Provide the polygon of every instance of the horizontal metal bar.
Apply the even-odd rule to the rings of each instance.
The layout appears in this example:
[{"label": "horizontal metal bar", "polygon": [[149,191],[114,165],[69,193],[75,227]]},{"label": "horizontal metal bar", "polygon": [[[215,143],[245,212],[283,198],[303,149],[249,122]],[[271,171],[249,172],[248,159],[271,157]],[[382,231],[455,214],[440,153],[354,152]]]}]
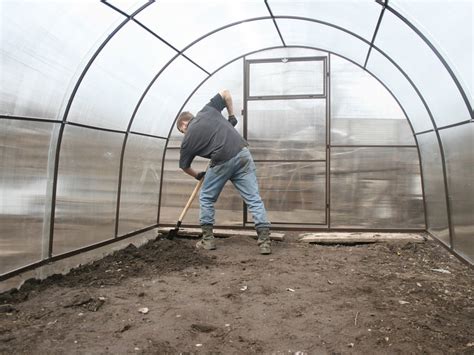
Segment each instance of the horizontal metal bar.
[{"label": "horizontal metal bar", "polygon": [[466,124],[474,123],[474,120],[468,120],[464,121],[448,125],[436,128],[439,130],[437,131],[450,128],[460,126]]},{"label": "horizontal metal bar", "polygon": [[282,160],[284,159],[278,160],[275,159],[271,160],[254,160],[254,162],[259,163],[273,162],[290,163],[310,162],[326,162],[326,160]]},{"label": "horizontal metal bar", "polygon": [[247,99],[250,101],[271,100],[285,100],[306,99],[324,99],[326,98],[326,94],[309,94],[305,95],[279,95],[257,96],[249,96]]},{"label": "horizontal metal bar", "polygon": [[328,147],[333,148],[417,148],[417,146],[415,145],[331,145]]},{"label": "horizontal metal bar", "polygon": [[312,57],[292,57],[288,58],[284,57],[279,58],[255,59],[246,59],[246,60],[250,65],[255,64],[270,63],[277,62],[281,62],[283,58],[287,59],[287,62],[306,61],[325,61],[327,58],[327,56],[316,56]]},{"label": "horizontal metal bar", "polygon": [[128,132],[131,134],[143,136],[153,138],[165,140],[167,140],[167,138],[162,136],[158,136],[144,133],[133,131]]},{"label": "horizontal metal bar", "polygon": [[30,271],[42,266],[76,255],[89,251],[111,244],[134,236],[148,231],[156,228],[159,226],[157,224],[120,236],[81,248],[66,253],[55,255],[47,259],[42,260],[0,275],[0,282],[10,278],[18,275],[27,271]]},{"label": "horizontal metal bar", "polygon": [[30,117],[12,116],[4,115],[0,115],[0,119],[11,120],[31,121],[37,122],[56,123],[62,123],[62,121],[61,120],[43,119]]},{"label": "horizontal metal bar", "polygon": [[105,128],[87,125],[74,122],[66,121],[67,122],[63,122],[67,125],[75,126],[88,129],[103,131],[114,133],[126,134],[128,132],[124,131],[116,130]]},{"label": "horizontal metal bar", "polygon": [[434,129],[431,129],[427,130],[415,133],[413,134],[417,136],[418,135],[420,135],[428,133],[435,132],[435,130]]}]

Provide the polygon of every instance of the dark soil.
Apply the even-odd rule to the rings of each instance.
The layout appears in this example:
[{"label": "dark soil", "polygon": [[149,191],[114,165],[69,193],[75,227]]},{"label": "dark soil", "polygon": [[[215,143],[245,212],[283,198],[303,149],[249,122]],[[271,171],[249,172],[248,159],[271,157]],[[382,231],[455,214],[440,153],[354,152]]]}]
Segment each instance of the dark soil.
[{"label": "dark soil", "polygon": [[92,264],[73,269],[67,276],[56,275],[41,282],[29,281],[20,289],[0,295],[0,354],[165,354],[194,353],[253,354],[474,354],[474,337],[473,270],[451,255],[434,241],[422,243],[383,243],[347,246],[326,246],[298,243],[291,233],[284,242],[273,242],[273,255],[265,256],[259,255],[255,239],[238,236],[218,240],[218,249],[212,252],[194,249],[195,239],[157,239],[140,248],[131,246]]}]

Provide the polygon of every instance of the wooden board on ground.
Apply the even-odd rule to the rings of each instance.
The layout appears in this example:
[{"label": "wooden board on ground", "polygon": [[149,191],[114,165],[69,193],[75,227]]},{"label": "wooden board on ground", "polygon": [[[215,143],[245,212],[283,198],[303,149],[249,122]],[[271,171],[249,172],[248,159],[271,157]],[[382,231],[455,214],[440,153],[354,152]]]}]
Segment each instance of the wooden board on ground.
[{"label": "wooden board on ground", "polygon": [[377,233],[359,232],[355,233],[327,232],[322,233],[304,233],[300,234],[299,242],[326,244],[336,244],[359,243],[366,243],[387,242],[389,241],[394,242],[398,242],[402,241],[420,243],[424,242],[426,239],[422,234],[412,233]]},{"label": "wooden board on ground", "polygon": [[[248,230],[226,229],[214,229],[213,233],[215,237],[225,238],[233,236],[247,236],[255,238],[257,237],[255,230]],[[200,228],[180,228],[178,234],[178,235],[186,237],[192,237],[199,238],[201,233],[202,233]],[[271,232],[270,239],[273,240],[282,241],[284,237],[284,234]],[[175,228],[171,227],[167,227],[165,228],[159,228],[158,232],[166,234],[171,230]]]}]

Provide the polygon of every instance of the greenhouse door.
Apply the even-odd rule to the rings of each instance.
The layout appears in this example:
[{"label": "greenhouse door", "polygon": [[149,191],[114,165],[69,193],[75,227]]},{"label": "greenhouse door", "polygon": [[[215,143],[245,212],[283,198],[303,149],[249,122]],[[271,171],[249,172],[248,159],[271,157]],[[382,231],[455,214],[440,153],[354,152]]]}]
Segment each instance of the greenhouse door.
[{"label": "greenhouse door", "polygon": [[[244,81],[244,136],[248,140],[257,168],[260,192],[268,212],[268,216],[272,224],[293,226],[302,225],[327,225],[327,173],[328,169],[327,134],[327,57],[245,60]],[[244,223],[252,221],[251,214],[244,210]]]}]

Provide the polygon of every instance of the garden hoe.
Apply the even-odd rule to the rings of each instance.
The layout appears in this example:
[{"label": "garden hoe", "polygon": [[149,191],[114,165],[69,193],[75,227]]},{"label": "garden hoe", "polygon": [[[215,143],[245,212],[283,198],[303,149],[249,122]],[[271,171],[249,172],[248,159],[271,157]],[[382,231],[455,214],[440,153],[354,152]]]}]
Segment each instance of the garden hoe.
[{"label": "garden hoe", "polygon": [[204,177],[199,180],[190,197],[180,216],[174,229],[170,230],[167,236],[167,239],[173,239],[173,238],[178,236],[178,232],[181,225],[182,221],[193,201],[198,192],[201,187],[205,177]]}]

